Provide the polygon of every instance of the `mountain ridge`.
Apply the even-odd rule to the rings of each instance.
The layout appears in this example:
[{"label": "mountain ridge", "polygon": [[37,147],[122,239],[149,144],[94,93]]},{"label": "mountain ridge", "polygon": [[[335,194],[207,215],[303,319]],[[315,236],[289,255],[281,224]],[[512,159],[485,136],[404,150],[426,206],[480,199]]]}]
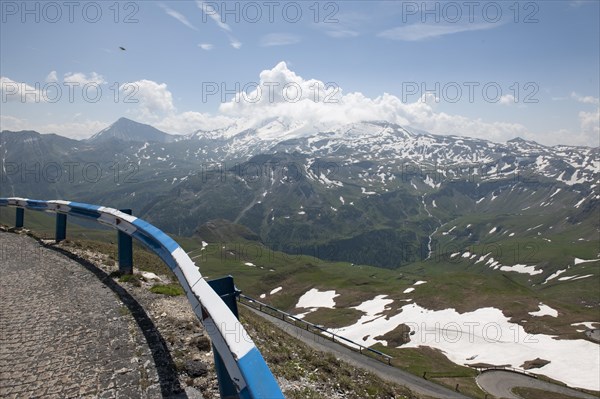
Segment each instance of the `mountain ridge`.
[{"label": "mountain ridge", "polygon": [[[281,118],[270,118],[256,122],[252,122],[241,120],[236,121],[226,126],[209,130],[199,129],[187,134],[168,133],[158,129],[151,125],[135,121],[126,117],[121,117],[113,123],[88,138],[80,139],[74,139],[54,133],[42,133],[32,130],[23,130],[19,131],[3,130],[0,133],[37,133],[44,136],[53,135],[73,140],[87,142],[93,142],[105,140],[109,138],[115,138],[125,141],[136,141],[141,142],[152,141],[168,143],[175,141],[188,140],[208,140],[225,141],[250,135],[254,133],[264,141],[278,141],[282,142],[316,136],[323,136],[329,134],[334,134],[345,128],[349,130],[345,133],[352,133],[348,127],[370,124],[379,126],[390,125],[398,126],[408,134],[416,137],[421,136],[487,142],[495,144],[514,145],[526,145],[534,147],[551,148],[600,148],[591,146],[573,146],[561,144],[549,146],[517,136],[505,142],[498,142],[480,138],[450,134],[435,134],[419,129],[399,125],[383,120],[368,120],[346,124],[323,124],[319,126],[306,127],[303,123],[295,121],[286,122]],[[288,128],[281,131],[284,135],[273,137],[269,134],[261,136],[262,129],[270,130],[278,126]],[[299,130],[304,133],[290,136],[286,132]]]},{"label": "mountain ridge", "polygon": [[[136,214],[167,232],[191,236],[202,224],[215,219],[223,219],[244,225],[271,247],[293,253],[318,253],[320,257],[394,268],[410,263],[409,249],[424,258],[436,252],[440,244],[459,244],[464,247],[490,239],[509,240],[509,225],[518,238],[538,238],[521,225],[523,218],[533,225],[542,224],[555,228],[545,238],[555,241],[554,233],[590,240],[597,234],[598,226],[591,216],[600,208],[600,197],[597,193],[600,162],[600,149],[587,147],[547,147],[520,139],[503,144],[475,138],[436,135],[381,121],[353,123],[307,135],[256,134],[256,129],[238,125],[233,130],[198,134],[166,143],[153,141],[123,141],[114,137],[98,141],[78,141],[43,135],[34,136],[0,133],[0,160],[9,168],[0,168],[2,183],[0,195],[39,198],[63,198],[115,207],[136,207]],[[498,221],[503,221],[505,236],[488,233]],[[445,226],[452,222],[459,226],[476,225],[453,231]],[[285,127],[278,119],[261,126]],[[558,267],[558,258],[548,266],[549,273]],[[63,165],[62,175],[55,169]]]}]

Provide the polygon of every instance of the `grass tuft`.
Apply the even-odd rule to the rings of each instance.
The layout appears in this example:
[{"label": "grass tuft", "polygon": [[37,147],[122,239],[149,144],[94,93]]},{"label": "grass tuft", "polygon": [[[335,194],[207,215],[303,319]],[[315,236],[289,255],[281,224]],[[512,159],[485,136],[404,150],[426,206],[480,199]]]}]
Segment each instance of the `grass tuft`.
[{"label": "grass tuft", "polygon": [[158,284],[153,286],[150,290],[150,291],[154,293],[159,294],[170,296],[177,296],[182,295],[184,294],[184,290],[177,284]]}]

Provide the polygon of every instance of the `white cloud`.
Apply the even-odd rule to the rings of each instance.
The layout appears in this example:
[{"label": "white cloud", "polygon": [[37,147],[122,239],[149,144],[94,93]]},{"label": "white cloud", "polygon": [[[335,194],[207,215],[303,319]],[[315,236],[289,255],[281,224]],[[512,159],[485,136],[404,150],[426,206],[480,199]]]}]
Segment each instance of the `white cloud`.
[{"label": "white cloud", "polygon": [[26,83],[22,82],[17,82],[7,77],[1,76],[0,79],[0,94],[2,103],[8,102],[37,103],[45,102],[46,100],[44,92],[40,90],[40,86],[37,82],[34,87],[33,87]]},{"label": "white cloud", "polygon": [[197,6],[201,9],[203,13],[209,17],[224,31],[231,32],[231,28],[228,24],[221,21],[221,16],[212,4],[199,0],[196,1]]},{"label": "white cloud", "polygon": [[204,50],[208,51],[213,49],[214,47],[214,45],[209,43],[200,43],[202,44],[198,44],[198,48],[199,47]]},{"label": "white cloud", "polygon": [[231,101],[221,104],[220,110],[227,114],[235,114],[241,116],[254,113],[259,106],[265,110],[273,107],[286,106],[306,100],[314,102],[329,103],[338,101],[342,90],[337,87],[331,86],[327,87],[323,82],[314,79],[306,80],[289,70],[285,62],[281,62],[272,69],[264,70],[260,73],[259,85],[249,93],[237,93]]},{"label": "white cloud", "polygon": [[217,10],[211,2],[206,2],[199,0],[197,0],[196,3],[198,7],[203,13],[205,15],[211,18],[217,25],[221,30],[227,34],[230,44],[233,48],[238,49],[242,48],[242,43],[238,39],[233,36],[233,32],[230,26],[226,23],[221,20],[221,16]]},{"label": "white cloud", "polygon": [[36,128],[35,130],[42,133],[55,133],[67,137],[75,139],[80,139],[87,138],[101,130],[107,127],[110,124],[104,121],[90,120],[80,122],[74,121],[62,123],[56,123],[44,124]]},{"label": "white cloud", "polygon": [[284,33],[272,33],[265,35],[261,38],[260,45],[264,47],[275,46],[288,45],[297,43],[301,41],[300,37],[292,34]]},{"label": "white cloud", "polygon": [[502,95],[499,100],[499,104],[504,105],[512,105],[516,103],[514,95],[510,94],[504,94],[506,95]]},{"label": "white cloud", "polygon": [[339,39],[357,37],[366,28],[364,27],[376,26],[377,14],[376,12],[368,15],[360,12],[335,12],[337,13],[327,15],[325,14],[321,16],[322,22],[314,25],[315,27],[324,31],[328,36]]},{"label": "white cloud", "polygon": [[187,111],[177,114],[170,114],[158,121],[147,120],[147,123],[151,123],[157,128],[170,133],[186,134],[191,133],[199,129],[208,130],[213,130],[225,127],[234,123],[235,119],[220,115],[214,116],[207,113],[203,113],[191,111]]},{"label": "white cloud", "polygon": [[600,108],[599,108],[592,112],[588,112],[582,111],[578,114],[580,122],[582,132],[588,134],[592,137],[595,137],[597,140],[600,139]]},{"label": "white cloud", "polygon": [[33,130],[42,133],[55,133],[65,137],[76,139],[80,139],[87,138],[108,126],[109,123],[102,121],[87,120],[82,122],[76,121],[72,121],[61,123],[38,123],[30,121],[26,119],[22,119],[7,115],[0,115],[0,130],[10,130],[14,131],[29,130]]},{"label": "white cloud", "polygon": [[57,82],[58,81],[57,72],[54,70],[50,72],[45,79],[45,82],[49,83],[53,82]]},{"label": "white cloud", "polygon": [[440,98],[435,95],[434,93],[430,92],[424,92],[421,96],[419,100],[419,102],[425,103],[428,104],[433,107],[440,102]]},{"label": "white cloud", "polygon": [[386,30],[379,33],[378,36],[389,39],[403,41],[418,41],[440,37],[446,35],[464,32],[484,30],[500,27],[501,23],[481,23],[459,24],[446,25],[427,23],[415,23],[410,25],[402,26]]},{"label": "white cloud", "polygon": [[174,10],[162,3],[157,4],[164,10],[166,14],[174,18],[186,26],[194,30],[198,29],[192,24],[189,21],[184,15],[175,10]]},{"label": "white cloud", "polygon": [[[306,79],[289,69],[285,62],[281,62],[272,68],[261,71],[258,85],[247,93],[237,93],[230,101],[222,103],[217,114],[212,114],[189,111],[178,113],[173,102],[173,96],[166,84],[147,80],[140,80],[120,87],[130,98],[137,101],[128,112],[134,119],[151,124],[167,132],[186,134],[199,129],[208,130],[225,127],[240,119],[257,124],[268,119],[278,118],[286,122],[300,122],[310,127],[332,126],[368,120],[383,120],[439,134],[451,134],[481,138],[501,142],[517,137],[534,140],[547,145],[563,144],[599,146],[600,109],[582,111],[572,116],[579,119],[580,128],[575,131],[560,130],[534,133],[521,124],[498,121],[487,121],[439,111],[434,108],[437,100],[431,92],[412,103],[403,102],[399,97],[387,93],[371,98],[359,92],[344,92],[340,87],[314,79]],[[96,121],[71,122],[60,124],[36,124],[4,114],[1,120],[1,128],[15,130],[32,129],[42,132],[53,132],[75,138],[88,137],[109,124]],[[6,83],[18,83],[2,76],[2,90]],[[508,95],[498,102],[502,104],[514,100]],[[18,92],[13,101],[19,101],[21,96]],[[25,84],[21,84],[31,90],[36,90]]]},{"label": "white cloud", "polygon": [[413,103],[404,103],[396,96],[386,93],[375,98],[369,98],[358,92],[344,94],[342,88],[313,79],[305,79],[288,69],[286,63],[281,62],[272,69],[261,71],[259,86],[247,94],[239,92],[231,101],[221,104],[219,109],[225,115],[258,121],[270,118],[281,118],[291,121],[303,121],[308,125],[320,126],[321,125],[350,123],[367,120],[384,120],[440,134],[453,134],[476,137],[497,141],[504,141],[518,136],[525,137],[530,133],[522,124],[499,122],[489,122],[435,111],[429,103],[431,98],[421,99]]},{"label": "white cloud", "polygon": [[530,134],[521,137],[528,139],[535,140],[546,145],[556,145],[560,144],[564,145],[587,146],[597,147],[600,146],[600,107],[594,111],[590,112],[582,111],[577,114],[580,126],[580,130],[562,129],[535,134]]},{"label": "white cloud", "polygon": [[175,10],[174,10],[162,3],[157,4],[164,10],[166,14],[174,18],[186,26],[194,30],[198,29],[192,24],[189,21],[184,15]]},{"label": "white cloud", "polygon": [[143,79],[121,85],[119,89],[128,95],[132,101],[136,101],[138,105],[137,110],[143,116],[147,117],[151,116],[155,118],[159,118],[158,113],[166,113],[175,111],[172,95],[168,89],[166,84]]},{"label": "white cloud", "polygon": [[25,120],[21,119],[8,115],[0,114],[0,131],[7,130],[14,131],[18,131],[31,129],[31,124]]},{"label": "white cloud", "polygon": [[571,92],[571,98],[581,103],[589,104],[598,105],[600,102],[599,98],[591,96],[581,96],[575,92]]},{"label": "white cloud", "polygon": [[107,83],[101,74],[100,76],[97,72],[92,72],[89,76],[84,73],[80,72],[75,73],[69,72],[64,74],[64,82],[74,83],[78,83],[80,85],[92,84],[99,85]]},{"label": "white cloud", "polygon": [[230,37],[230,44],[233,48],[238,49],[239,49],[242,47],[242,43],[238,40],[231,36]]}]

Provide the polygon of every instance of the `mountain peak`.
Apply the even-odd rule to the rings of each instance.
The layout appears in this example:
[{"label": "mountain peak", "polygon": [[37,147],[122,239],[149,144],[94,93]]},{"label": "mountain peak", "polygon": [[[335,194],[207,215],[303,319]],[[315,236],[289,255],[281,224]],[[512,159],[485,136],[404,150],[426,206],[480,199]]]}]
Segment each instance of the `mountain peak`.
[{"label": "mountain peak", "polygon": [[124,117],[120,117],[118,120],[113,123],[113,125],[116,124],[133,123],[139,123]]},{"label": "mountain peak", "polygon": [[541,146],[541,144],[531,140],[527,140],[517,136],[517,137],[507,141],[507,143],[525,143],[539,145]]},{"label": "mountain peak", "polygon": [[507,141],[509,143],[523,143],[528,141],[520,137],[516,137],[512,139]]},{"label": "mountain peak", "polygon": [[516,137],[512,139],[507,141],[507,145],[520,148],[523,150],[541,150],[545,148],[545,146],[534,141],[524,139],[520,137]]},{"label": "mountain peak", "polygon": [[171,142],[175,140],[174,136],[159,130],[152,126],[134,121],[125,117],[121,117],[116,121],[106,128],[98,132],[87,140],[91,142],[100,142],[112,139],[116,139],[124,141],[151,142],[160,142],[164,143]]}]

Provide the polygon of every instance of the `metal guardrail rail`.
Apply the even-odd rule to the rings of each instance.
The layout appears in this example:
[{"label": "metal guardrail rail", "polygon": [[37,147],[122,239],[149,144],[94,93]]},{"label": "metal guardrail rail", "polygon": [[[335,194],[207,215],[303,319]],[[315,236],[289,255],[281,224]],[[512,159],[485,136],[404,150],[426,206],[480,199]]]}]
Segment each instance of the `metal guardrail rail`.
[{"label": "metal guardrail rail", "polygon": [[[280,314],[282,320],[294,325],[297,327],[296,322],[300,323],[308,331],[313,330],[312,332],[318,331],[325,336],[330,338],[333,342],[337,342],[351,349],[356,350],[362,354],[370,353],[374,354],[376,359],[391,366],[391,361],[393,357],[374,349],[365,346],[342,336],[336,334],[318,325],[309,322],[248,296],[240,294],[237,300],[241,303],[252,308],[275,317]],[[265,308],[275,313],[274,315],[265,310]]]},{"label": "metal guardrail rail", "polygon": [[184,290],[193,310],[209,335],[215,350],[215,362],[218,354],[228,373],[219,374],[219,385],[223,383],[222,379],[229,378],[228,383],[236,394],[230,397],[245,399],[276,399],[284,397],[277,382],[254,343],[232,311],[202,276],[198,268],[181,247],[172,239],[159,229],[143,220],[112,208],[75,202],[56,200],[49,201],[18,198],[0,198],[0,207],[17,207],[16,223],[18,228],[23,226],[23,210],[27,209],[37,211],[55,213],[57,217],[57,241],[65,238],[67,215],[92,220],[115,229],[136,239],[162,259],[173,272]]},{"label": "metal guardrail rail", "polygon": [[475,369],[480,373],[486,372],[489,371],[507,371],[516,373],[528,376],[533,378],[538,379],[538,376],[535,374],[527,371],[523,369],[516,368],[509,366],[498,366],[480,367],[476,367],[471,365],[467,365],[465,366],[471,367]]}]

